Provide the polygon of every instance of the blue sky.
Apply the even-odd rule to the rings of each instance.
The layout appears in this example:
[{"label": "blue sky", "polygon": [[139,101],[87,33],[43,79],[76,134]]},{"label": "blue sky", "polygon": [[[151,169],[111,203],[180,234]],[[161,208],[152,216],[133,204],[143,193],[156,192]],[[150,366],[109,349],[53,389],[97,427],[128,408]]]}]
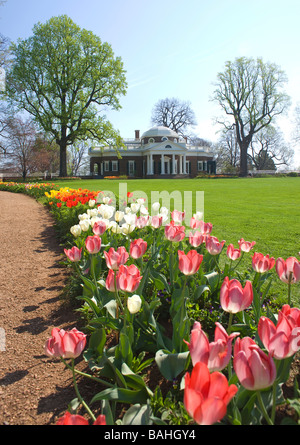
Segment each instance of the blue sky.
[{"label": "blue sky", "polygon": [[[210,0],[154,0],[150,1],[140,0],[8,0],[0,9],[0,32],[14,41],[31,36],[33,26],[38,22],[45,22],[53,16],[66,14],[78,25],[94,32],[104,41],[110,43],[115,54],[122,58],[127,75],[128,86],[127,95],[121,99],[122,109],[118,112],[111,112],[106,114],[124,138],[132,137],[136,128],[144,132],[150,127],[151,111],[158,100],[168,97],[175,97],[189,102],[196,115],[198,125],[195,131],[200,137],[214,141],[218,138],[217,131],[221,128],[214,125],[213,119],[222,113],[218,105],[210,101],[218,73],[224,69],[225,62],[240,56],[253,57],[262,57],[265,62],[277,63],[286,73],[289,80],[285,90],[291,96],[292,102],[289,115],[280,120],[280,124],[288,140],[292,130],[293,111],[296,104],[300,102],[300,67],[299,54],[300,32],[299,22],[300,12],[300,0]],[[296,163],[300,166],[299,148],[296,148]]]}]

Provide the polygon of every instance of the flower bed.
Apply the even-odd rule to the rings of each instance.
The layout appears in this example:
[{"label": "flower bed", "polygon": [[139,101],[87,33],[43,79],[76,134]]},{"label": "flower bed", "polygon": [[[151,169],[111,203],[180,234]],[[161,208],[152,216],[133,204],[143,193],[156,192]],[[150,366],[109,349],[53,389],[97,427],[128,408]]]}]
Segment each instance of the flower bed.
[{"label": "flower bed", "polygon": [[[171,214],[157,203],[152,206],[151,213],[145,208],[143,200],[132,202],[121,212],[101,193],[91,195],[85,190],[87,200],[77,202],[76,206],[68,206],[67,202],[74,191],[46,190],[47,203],[58,221],[63,212],[72,216],[63,226],[68,233],[65,250],[66,258],[83,288],[78,298],[82,301],[81,311],[87,321],[82,333],[76,329],[68,332],[53,330],[51,338],[46,341],[45,351],[49,356],[61,359],[73,374],[77,400],[59,423],[79,423],[84,421],[77,413],[78,405],[84,406],[93,424],[152,425],[208,425],[217,423],[238,425],[275,424],[276,406],[284,402],[282,387],[289,377],[291,364],[300,348],[300,309],[292,305],[293,284],[300,280],[300,261],[295,257],[276,259],[255,251],[255,241],[238,240],[237,246],[229,245],[213,236],[213,225],[202,221],[200,214],[196,213],[190,221],[185,221],[185,214],[175,210]],[[88,406],[77,389],[75,360],[82,353],[91,371],[84,376],[99,383],[99,389]],[[274,277],[287,285],[287,302],[278,309],[268,301],[268,292]],[[152,388],[146,377],[149,370],[157,368],[169,391],[164,394],[160,387]],[[299,388],[295,385],[295,400],[290,400],[297,414],[299,410]],[[101,417],[94,416],[93,406],[96,402],[102,405]],[[239,265],[248,260],[252,266],[244,273],[240,273]],[[126,413],[121,415],[117,407],[121,404]],[[220,261],[221,254],[226,260],[221,270]],[[288,421],[297,423],[299,417]]]}]

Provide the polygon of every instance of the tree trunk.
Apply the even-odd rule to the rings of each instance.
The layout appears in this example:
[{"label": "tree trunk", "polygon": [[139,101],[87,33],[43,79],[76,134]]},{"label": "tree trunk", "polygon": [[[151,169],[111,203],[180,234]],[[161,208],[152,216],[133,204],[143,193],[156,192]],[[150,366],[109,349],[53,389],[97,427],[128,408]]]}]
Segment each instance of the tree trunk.
[{"label": "tree trunk", "polygon": [[66,127],[63,126],[61,130],[61,139],[57,141],[58,144],[60,148],[60,171],[59,176],[62,177],[67,177],[67,144],[66,131]]},{"label": "tree trunk", "polygon": [[247,177],[248,175],[248,148],[249,144],[244,142],[242,142],[240,146],[240,171],[239,176],[242,177]]}]

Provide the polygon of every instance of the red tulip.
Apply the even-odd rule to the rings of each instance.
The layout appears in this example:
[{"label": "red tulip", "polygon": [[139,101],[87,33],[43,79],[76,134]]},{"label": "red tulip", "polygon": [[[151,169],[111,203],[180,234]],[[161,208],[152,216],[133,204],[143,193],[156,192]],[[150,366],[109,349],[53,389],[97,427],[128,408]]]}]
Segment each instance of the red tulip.
[{"label": "red tulip", "polygon": [[80,261],[82,252],[82,248],[79,249],[78,247],[74,246],[70,249],[64,249],[64,252],[70,261],[75,262],[76,262]]},{"label": "red tulip", "polygon": [[255,271],[259,273],[263,273],[273,268],[275,264],[275,260],[273,257],[269,257],[269,255],[264,256],[263,254],[255,252],[252,258],[252,266],[254,270]]},{"label": "red tulip", "polygon": [[225,243],[225,241],[224,240],[220,242],[219,241],[216,237],[212,236],[207,236],[206,243],[206,248],[208,252],[212,255],[216,255],[220,254],[222,250]]},{"label": "red tulip", "polygon": [[94,234],[100,236],[105,232],[106,228],[106,223],[104,221],[100,220],[101,221],[96,221],[93,226],[93,230],[92,228]]},{"label": "red tulip", "polygon": [[129,266],[120,265],[119,271],[117,275],[117,284],[120,290],[122,290],[128,292],[135,292],[138,287],[142,278],[138,269],[133,263]]},{"label": "red tulip", "polygon": [[237,392],[238,388],[234,385],[229,386],[226,378],[221,372],[213,372],[211,375],[208,368],[204,363],[198,362],[194,367],[191,374],[187,373],[185,375],[184,405],[189,415],[194,419],[197,424],[204,425],[211,425],[221,420],[226,415],[227,409],[227,405]]},{"label": "red tulip", "polygon": [[190,245],[194,247],[198,247],[200,244],[204,243],[206,239],[206,235],[202,234],[200,231],[196,231],[194,234],[191,232],[190,231],[189,237],[189,241]]},{"label": "red tulip", "polygon": [[256,243],[254,240],[253,242],[245,241],[242,237],[238,242],[239,245],[241,250],[245,252],[249,252],[254,246]]},{"label": "red tulip", "polygon": [[85,244],[86,248],[90,254],[95,254],[99,252],[101,247],[101,238],[97,235],[93,235],[95,236],[88,236],[85,241]]},{"label": "red tulip", "polygon": [[110,248],[108,252],[104,251],[107,267],[114,270],[118,270],[120,266],[120,265],[125,264],[129,257],[129,255],[124,246],[118,247],[117,251],[116,252],[114,248]]},{"label": "red tulip", "polygon": [[135,259],[139,258],[145,254],[147,247],[147,242],[140,238],[131,242],[130,247],[130,256]]},{"label": "red tulip", "polygon": [[[56,425],[89,425],[89,423],[83,416],[79,415],[73,415],[69,412],[67,411],[56,423]],[[93,425],[106,425],[106,422],[105,415],[99,415],[95,421],[94,420]]]},{"label": "red tulip", "polygon": [[290,306],[286,304],[278,314],[278,320],[276,326],[271,320],[266,317],[261,317],[258,324],[258,333],[262,342],[269,353],[273,355],[276,359],[280,360],[291,356],[300,349],[300,309],[296,308],[290,308]]},{"label": "red tulip", "polygon": [[253,298],[253,294],[252,283],[247,280],[243,290],[241,283],[235,279],[230,280],[226,276],[220,290],[220,302],[222,307],[226,312],[235,313],[242,311],[250,306],[252,302]]},{"label": "red tulip", "polygon": [[183,226],[176,225],[174,221],[171,221],[170,223],[165,226],[165,235],[168,240],[174,242],[178,242],[183,240],[185,236],[185,227]]},{"label": "red tulip", "polygon": [[234,347],[234,355],[233,364],[235,372],[242,386],[249,390],[259,390],[270,387],[274,383],[276,376],[276,367],[272,357],[264,353],[254,341],[249,337],[245,337],[241,339],[237,338]]},{"label": "red tulip", "polygon": [[241,249],[234,248],[234,246],[233,244],[229,244],[227,248],[227,252],[226,253],[228,258],[233,261],[239,258],[240,258],[241,254]]},{"label": "red tulip", "polygon": [[188,345],[193,365],[194,367],[197,362],[205,363],[210,371],[220,371],[226,367],[230,361],[232,349],[232,342],[235,337],[239,335],[239,333],[234,333],[229,336],[221,324],[217,322],[215,331],[214,342],[209,343],[208,337],[203,331],[199,322],[195,322],[191,334],[190,343],[183,341]]},{"label": "red tulip", "polygon": [[186,255],[183,251],[179,250],[178,249],[179,264],[179,268],[182,273],[186,275],[191,275],[195,274],[198,270],[200,266],[203,259],[203,255],[198,254],[196,250],[190,250]]},{"label": "red tulip", "polygon": [[86,342],[86,335],[74,328],[70,331],[66,331],[62,329],[54,328],[51,333],[52,337],[48,339],[45,345],[45,352],[49,357],[75,358],[79,356],[85,348]]},{"label": "red tulip", "polygon": [[300,262],[294,257],[289,257],[285,262],[282,258],[278,258],[276,261],[276,271],[280,280],[286,283],[294,283],[300,280]]},{"label": "red tulip", "polygon": [[67,411],[62,417],[57,420],[56,425],[89,425],[89,423],[87,419],[80,415],[73,415],[69,412]]}]

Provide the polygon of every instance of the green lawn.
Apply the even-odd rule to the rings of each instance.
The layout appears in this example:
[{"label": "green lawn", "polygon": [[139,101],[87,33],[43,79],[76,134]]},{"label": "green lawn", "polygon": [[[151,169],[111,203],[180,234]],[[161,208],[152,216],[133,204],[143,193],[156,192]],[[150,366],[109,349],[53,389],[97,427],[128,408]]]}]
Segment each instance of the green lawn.
[{"label": "green lawn", "polygon": [[[221,240],[226,240],[226,245],[233,243],[235,247],[239,247],[237,241],[242,237],[248,241],[256,241],[255,251],[276,257],[282,257],[295,256],[299,258],[300,246],[300,177],[281,177],[279,178],[192,179],[180,179],[126,180],[122,181],[114,180],[83,180],[63,181],[59,184],[76,188],[86,188],[90,190],[108,190],[116,194],[129,192],[140,191],[145,192],[149,200],[148,205],[152,205],[151,198],[155,195],[154,191],[175,192],[182,196],[182,206],[185,207],[184,196],[184,191],[192,193],[192,211],[196,212],[196,192],[204,192],[204,220],[213,224],[213,234]],[[300,282],[293,287],[293,300],[300,301]],[[274,292],[285,293],[285,285],[276,284]],[[185,204],[189,206],[190,200]]]}]

